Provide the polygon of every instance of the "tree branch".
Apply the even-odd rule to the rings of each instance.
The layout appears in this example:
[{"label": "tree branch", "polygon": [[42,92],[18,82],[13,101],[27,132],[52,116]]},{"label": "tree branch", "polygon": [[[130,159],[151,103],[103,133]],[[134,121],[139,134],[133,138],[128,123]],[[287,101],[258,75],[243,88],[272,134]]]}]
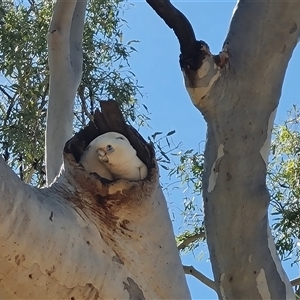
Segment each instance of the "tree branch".
[{"label": "tree branch", "polygon": [[[169,0],[146,0],[147,2],[153,9],[165,22],[174,32],[179,41],[181,54],[180,55],[180,64],[181,68],[185,71],[197,71],[202,65],[207,55],[211,56],[208,45],[203,41],[197,41],[192,27],[190,23],[183,13],[173,6]],[[218,62],[222,59],[218,59],[217,62]]]},{"label": "tree branch", "polygon": [[214,278],[218,279],[219,298],[242,299],[246,294],[248,299],[294,299],[294,293],[290,283],[280,263],[268,223],[268,208],[270,197],[265,184],[271,134],[284,76],[290,58],[300,35],[300,2],[277,2],[269,0],[260,2],[241,0],[234,14],[225,43],[230,57],[230,69],[223,72],[210,91],[203,98],[198,97],[197,106],[204,115],[208,125],[207,142],[205,152],[205,170],[203,176],[204,221]]},{"label": "tree branch", "polygon": [[86,0],[69,0],[71,1],[58,0],[55,5],[48,36],[49,67],[50,69],[50,87],[49,102],[47,114],[46,145],[46,162],[47,184],[50,184],[59,173],[62,163],[62,154],[65,143],[72,135],[73,119],[73,107],[77,89],[81,80],[82,66],[82,35],[84,23]]},{"label": "tree branch", "polygon": [[194,276],[197,279],[207,286],[216,291],[216,286],[215,282],[210,279],[203,274],[197,270],[192,266],[189,266],[183,265],[183,267],[185,274]]},{"label": "tree branch", "polygon": [[7,93],[4,87],[2,86],[0,86],[0,90],[9,100],[13,100],[13,97]]},{"label": "tree branch", "polygon": [[197,41],[191,24],[183,14],[171,4],[169,0],[147,0],[147,2],[174,32],[178,39],[180,44],[180,48],[181,52],[180,57],[180,66],[184,74],[185,84],[192,100],[194,105],[198,106],[200,100],[208,93],[220,75],[219,70],[225,67],[228,61],[228,56],[225,48],[217,55],[212,55],[207,44],[203,41]]},{"label": "tree branch", "polygon": [[71,64],[75,75],[77,80],[77,85],[79,86],[82,76],[83,55],[82,46],[84,23],[86,9],[87,1],[85,0],[81,0],[77,2],[73,16],[71,27],[70,38],[70,54]]},{"label": "tree branch", "polygon": [[[84,114],[84,117],[87,117],[91,121],[95,120],[94,119],[93,115],[90,113],[89,113],[85,100],[86,102],[84,94],[84,87],[82,86],[80,86],[78,90],[78,94],[79,98],[81,101],[81,107]],[[84,118],[82,118],[84,119],[86,118]]]},{"label": "tree branch", "polygon": [[196,41],[195,35],[192,27],[190,23],[186,17],[178,9],[173,6],[169,0],[145,0],[153,9],[165,22],[174,32],[177,37],[179,41],[180,46],[180,50],[183,56],[190,57],[194,56]]},{"label": "tree branch", "polygon": [[296,278],[290,281],[290,282],[292,286],[296,286],[300,285],[300,277]]},{"label": "tree branch", "polygon": [[206,233],[203,232],[199,233],[189,236],[184,240],[180,243],[179,243],[177,247],[179,249],[177,250],[182,250],[187,247],[192,243],[198,240],[199,239],[203,239],[205,238],[205,234]]}]

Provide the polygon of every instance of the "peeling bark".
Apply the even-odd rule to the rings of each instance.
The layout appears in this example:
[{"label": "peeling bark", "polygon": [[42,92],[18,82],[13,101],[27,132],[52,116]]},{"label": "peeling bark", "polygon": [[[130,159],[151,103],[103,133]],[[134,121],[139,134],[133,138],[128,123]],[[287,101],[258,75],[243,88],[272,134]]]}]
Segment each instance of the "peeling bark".
[{"label": "peeling bark", "polygon": [[[139,135],[134,129],[126,125],[118,107],[114,101],[102,102],[102,112],[98,111],[94,117],[96,123],[91,123],[66,144],[64,156],[64,167],[60,176],[50,187],[39,190],[26,185],[0,160],[0,280],[0,299],[160,299],[189,299],[190,297],[175,241],[174,235],[165,199],[159,184],[159,177],[153,149]],[[119,129],[136,147],[138,155],[148,166],[149,174],[146,180],[140,181],[119,180],[112,182],[100,178],[95,174],[89,174],[77,162],[89,140],[105,131],[111,131]]]}]

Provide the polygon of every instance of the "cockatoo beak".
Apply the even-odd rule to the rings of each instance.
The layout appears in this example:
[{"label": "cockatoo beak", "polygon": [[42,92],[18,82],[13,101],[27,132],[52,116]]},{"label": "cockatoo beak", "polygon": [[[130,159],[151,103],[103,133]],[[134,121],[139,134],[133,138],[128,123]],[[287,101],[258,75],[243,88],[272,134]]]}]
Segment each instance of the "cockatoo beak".
[{"label": "cockatoo beak", "polygon": [[106,150],[103,148],[99,148],[97,151],[98,155],[100,160],[106,162],[108,161],[107,154]]},{"label": "cockatoo beak", "polygon": [[97,151],[97,152],[99,156],[103,156],[107,155],[107,153],[105,149],[103,148],[99,148]]}]

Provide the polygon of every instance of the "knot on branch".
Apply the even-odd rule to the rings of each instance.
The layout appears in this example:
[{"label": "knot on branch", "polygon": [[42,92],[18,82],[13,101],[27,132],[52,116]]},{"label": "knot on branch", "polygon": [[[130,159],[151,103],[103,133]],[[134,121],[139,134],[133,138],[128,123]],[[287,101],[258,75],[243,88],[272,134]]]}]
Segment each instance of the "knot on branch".
[{"label": "knot on branch", "polygon": [[181,68],[184,73],[195,72],[200,69],[207,59],[207,57],[212,58],[212,62],[219,68],[222,69],[226,65],[228,57],[223,55],[222,52],[218,55],[212,55],[207,44],[203,41],[197,41],[195,35],[193,28],[189,21],[182,12],[181,12],[175,7],[172,4],[169,0],[159,1],[161,0],[146,0],[147,2],[153,9],[165,22],[174,32],[179,41],[181,54],[179,60]]},{"label": "knot on branch", "polygon": [[182,52],[179,59],[180,67],[185,71],[191,70],[192,71],[197,71],[202,65],[207,55],[211,56],[210,49],[209,51],[209,46],[203,41],[195,41],[194,45],[192,47],[192,51],[186,52]]}]

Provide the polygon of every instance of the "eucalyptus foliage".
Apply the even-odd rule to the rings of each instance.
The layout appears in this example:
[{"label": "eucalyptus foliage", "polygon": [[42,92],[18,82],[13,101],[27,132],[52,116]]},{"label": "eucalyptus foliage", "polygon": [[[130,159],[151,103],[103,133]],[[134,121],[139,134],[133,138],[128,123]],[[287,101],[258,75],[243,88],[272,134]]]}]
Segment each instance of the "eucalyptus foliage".
[{"label": "eucalyptus foliage", "polygon": [[300,112],[295,105],[290,112],[288,119],[283,125],[275,127],[273,131],[273,140],[271,148],[271,160],[269,165],[268,184],[272,200],[272,207],[271,214],[273,217],[273,234],[275,238],[278,251],[282,258],[289,258],[293,254],[295,259],[299,260],[300,224],[300,137]]},{"label": "eucalyptus foliage", "polygon": [[[183,151],[179,151],[177,155],[179,162],[175,165],[177,166],[170,171],[170,176],[175,176],[180,179],[181,184],[180,185],[183,190],[184,199],[183,204],[183,211],[182,211],[184,226],[181,234],[177,238],[177,242],[179,245],[185,240],[189,239],[191,242],[188,246],[181,249],[191,251],[198,247],[201,241],[205,239],[204,231],[202,201],[202,180],[204,168],[204,154],[199,150],[190,149]],[[197,237],[201,233],[201,237],[194,239],[191,237]]]},{"label": "eucalyptus foliage", "polygon": [[[45,181],[44,158],[44,138],[48,93],[49,74],[47,56],[47,32],[50,21],[53,2],[46,0],[13,1],[9,0],[0,1],[0,145],[4,158],[23,180],[34,185],[41,186]],[[89,6],[87,11],[83,45],[84,51],[84,61],[83,78],[77,94],[74,110],[74,130],[76,131],[87,124],[98,105],[98,100],[116,99],[121,105],[122,109],[129,121],[140,123],[145,122],[146,117],[138,112],[138,107],[136,96],[139,91],[137,81],[128,64],[128,58],[134,50],[134,40],[127,43],[123,42],[122,27],[124,23],[121,14],[127,4],[121,0],[98,0],[89,2]]]}]

